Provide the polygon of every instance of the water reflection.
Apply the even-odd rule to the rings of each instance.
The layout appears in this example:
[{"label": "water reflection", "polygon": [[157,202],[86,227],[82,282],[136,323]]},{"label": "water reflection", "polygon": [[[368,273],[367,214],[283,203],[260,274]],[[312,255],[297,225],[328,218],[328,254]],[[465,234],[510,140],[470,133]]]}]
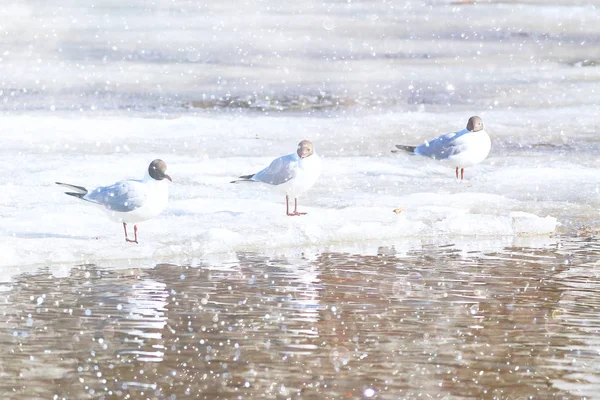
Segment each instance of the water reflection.
[{"label": "water reflection", "polygon": [[278,257],[239,252],[226,266],[201,263],[196,267],[161,264],[149,269],[110,270],[99,265],[79,265],[56,277],[47,269],[15,276],[0,294],[0,398],[46,398],[232,398],[262,396],[268,398],[490,398],[503,399],[596,397],[600,389],[600,324],[599,305],[600,243],[597,238],[559,238],[541,248],[509,247],[493,252],[466,251],[453,244],[398,251],[393,247],[380,247],[372,255],[343,252],[307,252]]}]

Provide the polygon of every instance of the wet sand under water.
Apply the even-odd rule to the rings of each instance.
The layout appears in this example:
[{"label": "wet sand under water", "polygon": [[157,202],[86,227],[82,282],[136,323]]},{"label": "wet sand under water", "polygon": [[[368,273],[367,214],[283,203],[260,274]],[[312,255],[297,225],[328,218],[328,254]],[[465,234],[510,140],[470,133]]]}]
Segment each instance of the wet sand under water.
[{"label": "wet sand under water", "polygon": [[398,255],[393,247],[380,247],[376,256],[334,252],[287,257],[268,257],[253,253],[237,253],[238,262],[217,266],[207,262],[195,267],[161,264],[151,268],[114,269],[109,265],[77,265],[58,278],[46,268],[12,277],[12,281],[0,286],[0,378],[0,397],[7,399],[53,398],[92,399],[127,398],[175,399],[190,398],[286,398],[331,399],[355,398],[514,399],[540,398],[549,399],[600,398],[600,317],[599,308],[600,239],[563,237],[545,248],[506,248],[495,253],[464,252],[452,244],[419,248]]}]

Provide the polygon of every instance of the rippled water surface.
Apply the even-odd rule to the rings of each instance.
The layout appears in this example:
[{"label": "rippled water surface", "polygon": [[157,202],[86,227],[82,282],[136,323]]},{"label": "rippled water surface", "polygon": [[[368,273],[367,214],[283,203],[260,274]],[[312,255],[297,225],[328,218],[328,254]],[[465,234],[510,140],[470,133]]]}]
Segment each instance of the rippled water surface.
[{"label": "rippled water surface", "polygon": [[162,264],[142,269],[133,264],[124,269],[109,265],[52,266],[15,275],[1,286],[0,299],[0,397],[15,399],[48,398],[149,398],[158,399],[203,398],[296,398],[319,399],[367,398],[398,399],[436,398],[454,399],[599,398],[600,386],[599,296],[600,244],[597,238],[556,238],[539,248],[509,246],[497,251],[466,251],[452,243],[398,251],[393,247],[380,247],[369,256],[344,252],[299,252],[295,255],[266,257],[250,253],[237,253],[236,260],[225,263],[202,261],[192,266]]}]

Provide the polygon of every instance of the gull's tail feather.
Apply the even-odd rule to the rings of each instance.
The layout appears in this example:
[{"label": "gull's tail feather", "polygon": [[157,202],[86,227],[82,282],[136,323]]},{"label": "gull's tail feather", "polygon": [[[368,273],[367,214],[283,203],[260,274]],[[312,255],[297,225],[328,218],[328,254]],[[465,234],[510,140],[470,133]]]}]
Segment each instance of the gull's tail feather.
[{"label": "gull's tail feather", "polygon": [[251,179],[253,178],[255,174],[252,174],[248,175],[240,176],[239,179],[231,181],[230,183],[247,182],[253,182],[255,181]]},{"label": "gull's tail feather", "polygon": [[[398,145],[396,145],[397,148],[403,151],[410,153],[414,153],[416,146]],[[396,150],[392,150],[392,153],[398,153],[401,151]]]},{"label": "gull's tail feather", "polygon": [[66,187],[72,190],[74,190],[77,192],[65,192],[65,194],[82,199],[84,198],[84,197],[88,192],[88,191],[85,187],[69,184],[58,182],[54,182],[58,185],[61,186]]}]

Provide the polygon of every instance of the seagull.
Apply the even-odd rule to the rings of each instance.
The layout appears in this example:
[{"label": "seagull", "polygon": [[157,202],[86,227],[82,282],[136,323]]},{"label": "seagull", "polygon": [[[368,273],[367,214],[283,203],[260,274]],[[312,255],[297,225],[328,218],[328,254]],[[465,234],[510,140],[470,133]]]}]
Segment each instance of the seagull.
[{"label": "seagull", "polygon": [[[150,163],[143,180],[125,180],[119,181],[109,186],[101,186],[89,192],[85,187],[58,182],[56,184],[71,189],[66,194],[89,202],[102,207],[111,219],[117,222],[122,222],[125,234],[126,242],[138,243],[137,236],[137,227],[136,223],[150,219],[161,213],[168,204],[168,185],[166,180],[172,181],[171,177],[166,173],[166,163],[158,158]],[[127,232],[127,223],[134,223],[134,239],[129,239]]]},{"label": "seagull", "polygon": [[[296,152],[278,158],[272,161],[270,165],[264,169],[254,174],[240,176],[238,180],[233,181],[230,183],[245,182],[259,182],[267,184],[278,191],[286,194],[286,216],[295,216],[306,215],[306,212],[298,212],[298,203],[297,198],[303,193],[314,185],[318,178],[321,172],[321,159],[314,151],[314,146],[309,140],[302,140],[298,145]],[[289,198],[294,197],[294,211],[290,214],[289,205]]]},{"label": "seagull", "polygon": [[[473,116],[468,121],[466,129],[457,132],[447,133],[419,146],[414,146],[396,145],[397,148],[413,154],[428,157],[446,162],[451,166],[456,168],[456,178],[459,179],[459,167],[460,169],[460,179],[464,180],[464,168],[475,165],[483,161],[489,154],[491,147],[491,141],[489,136],[484,129],[482,119],[477,116]],[[399,150],[392,150],[396,154]]]}]

